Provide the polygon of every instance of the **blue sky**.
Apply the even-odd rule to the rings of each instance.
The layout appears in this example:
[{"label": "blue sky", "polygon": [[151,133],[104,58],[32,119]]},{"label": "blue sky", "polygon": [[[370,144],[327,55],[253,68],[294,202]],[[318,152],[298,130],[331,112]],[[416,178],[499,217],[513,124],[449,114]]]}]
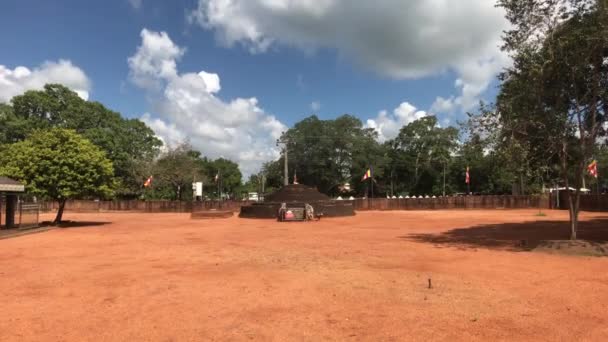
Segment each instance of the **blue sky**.
[{"label": "blue sky", "polygon": [[[453,124],[480,99],[492,100],[495,92],[495,74],[509,62],[497,47],[504,24],[501,12],[486,1],[463,0],[455,7],[454,2],[446,0],[379,0],[374,3],[342,0],[234,0],[230,2],[215,0],[158,1],[154,0],[57,1],[3,0],[0,5],[0,102],[26,90],[39,87],[46,81],[62,82],[126,116],[144,120],[169,144],[186,139],[210,157],[225,156],[239,161],[245,172],[254,172],[263,161],[276,156],[273,140],[280,131],[314,112],[323,118],[332,118],[344,113],[354,114],[370,127],[377,128],[382,139],[392,138],[401,126],[421,116],[435,114],[443,124]],[[219,87],[209,86],[210,79],[198,79],[201,71],[216,75]],[[160,65],[172,65],[168,74],[160,70]]]}]

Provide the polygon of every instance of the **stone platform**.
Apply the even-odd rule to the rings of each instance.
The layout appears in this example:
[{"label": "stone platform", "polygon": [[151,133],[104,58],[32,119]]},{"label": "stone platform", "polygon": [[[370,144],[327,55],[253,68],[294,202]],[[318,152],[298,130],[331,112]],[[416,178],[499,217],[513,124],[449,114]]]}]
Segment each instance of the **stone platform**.
[{"label": "stone platform", "polygon": [[191,215],[191,219],[213,219],[228,218],[233,216],[234,212],[233,211],[223,210],[206,210],[204,211],[200,211],[192,212]]},{"label": "stone platform", "polygon": [[336,201],[321,193],[315,189],[301,184],[294,184],[285,186],[273,194],[266,196],[265,201],[246,206],[242,206],[239,216],[243,218],[255,218],[276,219],[281,203],[286,203],[288,207],[304,207],[307,203],[313,206],[316,214],[322,213],[324,217],[330,217],[353,216],[355,215],[353,203],[350,201]]}]

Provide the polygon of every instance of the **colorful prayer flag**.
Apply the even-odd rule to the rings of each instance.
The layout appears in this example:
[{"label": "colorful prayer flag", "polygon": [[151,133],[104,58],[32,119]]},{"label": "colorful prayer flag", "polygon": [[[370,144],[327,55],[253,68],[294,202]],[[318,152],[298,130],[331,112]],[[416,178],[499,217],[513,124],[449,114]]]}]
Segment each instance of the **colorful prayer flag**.
[{"label": "colorful prayer flag", "polygon": [[593,160],[591,164],[588,165],[587,169],[590,175],[595,178],[598,178],[597,161],[595,160]]},{"label": "colorful prayer flag", "polygon": [[364,181],[370,178],[371,178],[372,174],[371,176],[371,168],[367,170],[362,178],[362,181]]},{"label": "colorful prayer flag", "polygon": [[144,183],[144,187],[147,187],[151,186],[152,180],[153,180],[153,176],[150,176]]}]

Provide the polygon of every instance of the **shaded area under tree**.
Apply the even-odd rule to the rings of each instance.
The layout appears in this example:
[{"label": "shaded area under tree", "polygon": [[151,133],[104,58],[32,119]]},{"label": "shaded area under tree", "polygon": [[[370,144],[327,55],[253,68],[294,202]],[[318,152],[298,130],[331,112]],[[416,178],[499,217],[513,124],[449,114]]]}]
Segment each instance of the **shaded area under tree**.
[{"label": "shaded area under tree", "polygon": [[[433,244],[439,247],[474,248],[480,248],[517,251],[529,251],[539,246],[543,241],[560,240],[568,240],[570,236],[570,228],[567,221],[538,221],[534,222],[487,224],[469,227],[452,229],[438,234],[411,234],[400,238],[413,241]],[[608,242],[608,217],[604,217],[580,222],[578,240],[602,244]]]}]

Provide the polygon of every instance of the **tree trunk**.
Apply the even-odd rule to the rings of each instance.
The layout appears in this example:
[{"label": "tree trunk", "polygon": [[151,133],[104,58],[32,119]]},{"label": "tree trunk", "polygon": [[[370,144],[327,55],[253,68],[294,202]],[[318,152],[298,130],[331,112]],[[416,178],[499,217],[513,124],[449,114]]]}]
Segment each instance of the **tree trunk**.
[{"label": "tree trunk", "polygon": [[[579,209],[580,190],[580,186],[579,182],[582,177],[575,177],[575,182],[574,186],[576,186],[574,195],[570,190],[570,185],[568,177],[567,158],[567,142],[563,141],[562,144],[562,149],[560,155],[561,167],[562,175],[565,187],[565,191],[567,191],[568,197],[568,205],[570,224],[571,229],[570,240],[577,240],[578,217]],[[559,192],[557,192],[557,196],[559,196]]]},{"label": "tree trunk", "polygon": [[569,190],[565,190],[568,191],[568,202],[570,225],[571,229],[570,234],[570,238],[571,240],[575,240],[577,239],[578,217],[578,208],[576,204],[576,200],[574,198],[573,200],[573,195]]},{"label": "tree trunk", "polygon": [[53,225],[58,225],[62,222],[62,218],[65,206],[67,200],[65,199],[60,199],[59,202],[59,206],[57,214],[55,220],[53,221]]}]

